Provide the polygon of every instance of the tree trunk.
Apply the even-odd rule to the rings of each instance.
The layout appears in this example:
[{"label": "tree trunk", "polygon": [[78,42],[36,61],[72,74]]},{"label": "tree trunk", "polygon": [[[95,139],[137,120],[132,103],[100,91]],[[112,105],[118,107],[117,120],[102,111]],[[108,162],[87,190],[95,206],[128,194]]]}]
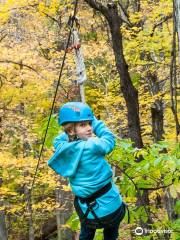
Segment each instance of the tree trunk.
[{"label": "tree trunk", "polygon": [[[9,239],[7,237],[7,232],[5,218],[5,214],[4,210],[0,210],[0,238],[1,240],[5,240]],[[3,207],[3,199],[1,195],[0,198],[0,207]],[[0,178],[0,187],[1,187],[3,180],[2,182],[2,178]]]},{"label": "tree trunk", "polygon": [[108,20],[112,37],[113,48],[116,62],[117,69],[120,75],[121,87],[122,92],[125,99],[128,113],[128,121],[129,135],[131,139],[134,143],[136,147],[140,148],[144,147],[143,146],[140,129],[139,111],[138,96],[138,92],[133,85],[128,71],[128,67],[123,55],[122,36],[120,30],[121,22],[118,15],[117,9],[113,10],[110,9],[111,15]]},{"label": "tree trunk", "polygon": [[[159,96],[159,98],[155,100],[151,108],[152,124],[152,134],[154,142],[160,141],[163,140],[164,128],[164,105],[163,101]],[[152,96],[153,96],[161,92],[162,88],[161,90],[160,84],[157,77],[157,73],[156,72],[152,73],[148,71],[147,74],[146,78],[148,82],[149,91]]]},{"label": "tree trunk", "polygon": [[[28,216],[28,225],[29,239],[27,240],[34,240],[34,230],[33,223],[32,212],[32,208],[31,199],[30,192],[29,188],[25,185],[24,189],[24,193],[26,197],[27,210]],[[28,171],[23,174],[28,175]]]},{"label": "tree trunk", "polygon": [[164,128],[163,130],[164,122],[163,120],[164,116],[164,112],[163,101],[161,100],[156,100],[151,108],[152,124],[152,133],[154,141],[154,142],[161,141],[163,138]]},{"label": "tree trunk", "polygon": [[177,201],[177,199],[174,199],[171,195],[169,189],[167,189],[165,193],[165,197],[164,197],[165,199],[164,204],[166,208],[169,220],[172,221],[176,220],[178,217],[179,216],[175,213],[174,208]]},{"label": "tree trunk", "polygon": [[72,194],[71,192],[67,192],[63,190],[62,185],[67,185],[67,180],[66,180],[60,176],[59,175],[57,182],[57,187],[55,192],[56,194],[56,202],[58,206],[56,209],[56,214],[57,232],[57,240],[68,240],[73,238],[73,232],[69,229],[63,226],[66,222],[72,213]]},{"label": "tree trunk", "polygon": [[60,177],[61,179],[60,175],[57,183],[57,187],[55,191],[56,197],[56,203],[60,206],[56,208],[56,214],[57,230],[57,240],[62,240],[63,238],[62,234],[62,230],[61,225],[65,223],[64,222],[62,218],[62,211],[60,209],[62,196],[60,186]]},{"label": "tree trunk", "polygon": [[[4,211],[1,210],[0,213],[0,239],[3,240],[7,240],[7,233],[5,219],[5,215]],[[0,199],[0,207],[2,207],[2,203]]]},{"label": "tree trunk", "polygon": [[177,95],[178,97],[177,88],[177,71],[176,54],[177,51],[176,46],[176,38],[177,34],[176,23],[175,4],[175,1],[173,1],[173,36],[172,43],[171,58],[170,75],[170,86],[171,104],[171,108],[174,118],[176,126],[176,139],[177,143],[179,141],[178,137],[180,133],[180,126],[178,114],[177,103]]},{"label": "tree trunk", "polygon": [[180,65],[180,1],[176,0],[174,2],[174,9],[175,13],[176,21],[175,20],[177,34],[178,42],[178,62]]},{"label": "tree trunk", "polygon": [[0,117],[0,144],[2,140],[2,129],[1,131],[2,127],[2,117]]},{"label": "tree trunk", "polygon": [[143,147],[143,145],[140,128],[139,111],[138,96],[138,92],[133,85],[128,71],[128,66],[125,60],[123,52],[122,35],[120,29],[122,22],[120,17],[118,14],[117,4],[108,4],[108,7],[106,7],[97,2],[93,0],[85,0],[91,7],[99,11],[104,15],[108,22],[110,29],[112,40],[114,54],[115,56],[116,66],[119,73],[121,86],[121,90],[123,94],[126,103],[128,115],[128,122],[129,136],[136,147],[141,148]]}]

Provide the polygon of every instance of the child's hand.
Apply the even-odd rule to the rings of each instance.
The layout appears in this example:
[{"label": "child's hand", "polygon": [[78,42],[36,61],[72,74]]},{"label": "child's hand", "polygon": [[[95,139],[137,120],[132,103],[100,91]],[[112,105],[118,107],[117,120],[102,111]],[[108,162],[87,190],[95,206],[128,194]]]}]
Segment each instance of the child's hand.
[{"label": "child's hand", "polygon": [[94,116],[94,118],[92,122],[93,133],[96,135],[97,129],[100,121]]}]

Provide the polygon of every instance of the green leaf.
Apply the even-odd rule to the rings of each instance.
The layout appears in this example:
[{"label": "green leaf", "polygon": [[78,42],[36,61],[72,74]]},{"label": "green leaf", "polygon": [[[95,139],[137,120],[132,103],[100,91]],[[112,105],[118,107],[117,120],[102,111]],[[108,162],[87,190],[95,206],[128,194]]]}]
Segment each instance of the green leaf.
[{"label": "green leaf", "polygon": [[176,203],[175,207],[174,208],[174,209],[177,214],[180,214],[180,201],[179,199]]},{"label": "green leaf", "polygon": [[73,212],[73,213],[69,219],[68,219],[67,223],[73,231],[77,231],[80,227],[80,223],[79,218],[76,212]]},{"label": "green leaf", "polygon": [[162,159],[159,157],[160,158],[156,158],[156,160],[154,162],[154,166],[156,166],[160,163]]},{"label": "green leaf", "polygon": [[[48,148],[52,147],[52,143],[55,137],[56,136],[57,136],[60,129],[60,128],[57,122],[56,115],[52,115],[51,118],[49,125],[47,134],[45,144],[46,147]],[[39,128],[39,132],[41,136],[42,139],[45,135],[46,130],[48,122],[49,117],[45,117],[47,118],[44,118],[42,122],[42,126],[40,130]]]}]

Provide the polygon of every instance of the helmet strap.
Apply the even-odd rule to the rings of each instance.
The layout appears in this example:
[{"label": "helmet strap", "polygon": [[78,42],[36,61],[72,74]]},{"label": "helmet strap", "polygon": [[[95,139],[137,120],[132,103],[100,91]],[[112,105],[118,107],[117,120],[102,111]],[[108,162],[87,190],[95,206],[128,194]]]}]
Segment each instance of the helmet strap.
[{"label": "helmet strap", "polygon": [[65,131],[68,136],[69,140],[69,142],[75,141],[79,140],[79,138],[77,134],[76,135],[75,123],[73,123],[73,130],[74,134],[69,134],[69,132],[67,131]]},{"label": "helmet strap", "polygon": [[74,137],[74,141],[80,140],[79,139],[79,138],[76,132],[75,125],[77,123],[74,123],[73,126],[74,130],[73,128],[75,134]]}]

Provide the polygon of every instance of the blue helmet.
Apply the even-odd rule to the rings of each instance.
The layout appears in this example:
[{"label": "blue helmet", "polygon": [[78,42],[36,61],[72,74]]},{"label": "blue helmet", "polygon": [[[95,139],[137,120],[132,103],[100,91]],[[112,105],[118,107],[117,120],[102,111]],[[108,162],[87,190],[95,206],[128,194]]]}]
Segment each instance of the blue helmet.
[{"label": "blue helmet", "polygon": [[59,111],[58,121],[59,125],[62,125],[66,123],[72,122],[89,121],[87,120],[91,121],[95,118],[94,117],[93,113],[91,109],[88,105],[81,102],[68,102],[61,107]]}]

